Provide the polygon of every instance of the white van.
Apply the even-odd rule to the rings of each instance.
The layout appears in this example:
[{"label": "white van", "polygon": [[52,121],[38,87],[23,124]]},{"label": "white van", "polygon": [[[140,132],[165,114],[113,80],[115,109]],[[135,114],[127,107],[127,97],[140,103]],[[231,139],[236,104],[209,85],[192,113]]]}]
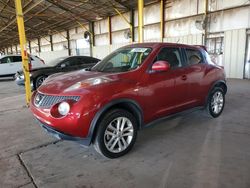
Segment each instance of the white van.
[{"label": "white van", "polygon": [[[14,76],[17,71],[22,70],[22,59],[21,55],[3,55],[5,56],[0,56],[0,77]],[[31,68],[37,68],[45,66],[44,63],[44,61],[37,56],[31,55],[30,56],[30,63]]]}]

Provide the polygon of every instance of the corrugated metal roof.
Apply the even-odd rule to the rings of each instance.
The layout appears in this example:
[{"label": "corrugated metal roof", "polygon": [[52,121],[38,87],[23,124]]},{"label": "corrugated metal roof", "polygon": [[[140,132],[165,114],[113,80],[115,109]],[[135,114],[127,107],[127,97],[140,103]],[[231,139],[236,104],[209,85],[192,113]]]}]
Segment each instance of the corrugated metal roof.
[{"label": "corrugated metal roof", "polygon": [[[28,40],[30,40],[56,32],[72,28],[78,26],[77,21],[83,24],[86,23],[108,17],[109,16],[116,15],[117,13],[114,9],[114,7],[122,12],[126,12],[132,9],[137,9],[137,0],[24,0],[22,1],[25,23],[26,35]],[[15,7],[15,0],[0,0],[0,48],[19,43],[18,42],[18,36],[16,20]],[[144,0],[145,5],[159,1],[160,0]]]}]

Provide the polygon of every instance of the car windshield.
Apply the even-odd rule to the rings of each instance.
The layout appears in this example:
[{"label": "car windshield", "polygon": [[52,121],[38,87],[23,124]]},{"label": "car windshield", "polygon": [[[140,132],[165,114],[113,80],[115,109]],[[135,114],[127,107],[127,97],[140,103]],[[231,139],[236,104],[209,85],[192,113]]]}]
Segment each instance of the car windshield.
[{"label": "car windshield", "polygon": [[133,48],[129,47],[131,48],[123,48],[114,52],[106,57],[91,69],[91,71],[104,72],[125,72],[136,69],[137,67],[141,66],[144,61],[149,54],[152,50],[151,48],[138,48],[140,47]]},{"label": "car windshield", "polygon": [[56,66],[68,57],[60,57],[55,59],[54,59],[46,64],[49,66]]}]

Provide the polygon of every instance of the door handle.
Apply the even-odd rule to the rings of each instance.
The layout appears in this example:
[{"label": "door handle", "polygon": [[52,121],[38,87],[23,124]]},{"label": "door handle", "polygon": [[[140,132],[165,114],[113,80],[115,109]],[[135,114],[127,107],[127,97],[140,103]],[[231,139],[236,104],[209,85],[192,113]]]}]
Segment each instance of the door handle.
[{"label": "door handle", "polygon": [[181,78],[183,80],[187,80],[187,76],[186,75],[182,75]]}]

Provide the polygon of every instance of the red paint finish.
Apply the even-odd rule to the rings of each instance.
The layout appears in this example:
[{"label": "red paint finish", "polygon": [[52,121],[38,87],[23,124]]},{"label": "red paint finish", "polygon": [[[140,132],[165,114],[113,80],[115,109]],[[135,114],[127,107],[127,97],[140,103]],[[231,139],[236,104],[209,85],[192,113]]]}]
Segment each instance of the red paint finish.
[{"label": "red paint finish", "polygon": [[[72,136],[84,138],[89,137],[91,123],[96,115],[106,106],[117,100],[128,99],[135,102],[141,110],[144,125],[156,119],[197,106],[204,106],[206,101],[207,96],[214,83],[218,81],[225,81],[225,75],[223,69],[205,58],[203,62],[195,65],[187,65],[184,55],[181,60],[184,66],[176,68],[172,68],[167,64],[159,60],[157,66],[154,63],[157,56],[162,48],[178,48],[183,51],[187,48],[198,50],[203,54],[207,52],[200,47],[177,44],[159,43],[144,43],[131,45],[122,48],[138,47],[136,48],[152,48],[151,52],[146,58],[140,67],[131,71],[116,73],[85,71],[78,71],[65,74],[52,76],[46,80],[44,84],[33,94],[31,104],[31,109],[36,118],[45,124],[61,132]],[[37,92],[45,95],[60,96],[80,96],[80,100],[74,103],[70,103],[71,108],[69,114],[64,117],[57,116],[55,111],[58,103],[48,108],[35,107],[34,102]],[[153,68],[160,71],[152,71],[152,66],[157,68]]]},{"label": "red paint finish", "polygon": [[168,71],[170,68],[170,66],[168,62],[164,61],[157,61],[159,62],[155,62],[152,67],[152,71],[157,71],[155,72],[159,71],[163,71],[161,72]]}]

